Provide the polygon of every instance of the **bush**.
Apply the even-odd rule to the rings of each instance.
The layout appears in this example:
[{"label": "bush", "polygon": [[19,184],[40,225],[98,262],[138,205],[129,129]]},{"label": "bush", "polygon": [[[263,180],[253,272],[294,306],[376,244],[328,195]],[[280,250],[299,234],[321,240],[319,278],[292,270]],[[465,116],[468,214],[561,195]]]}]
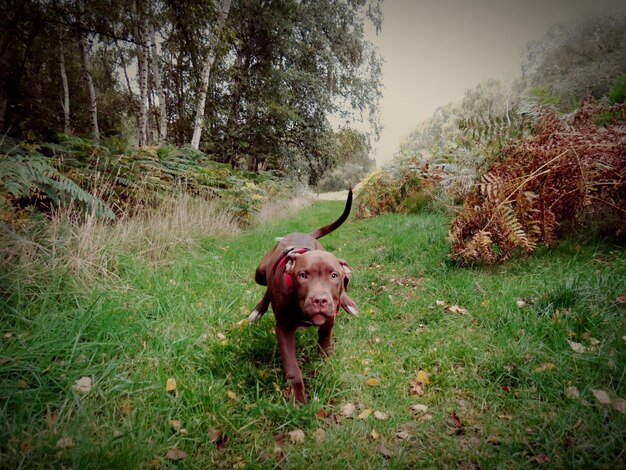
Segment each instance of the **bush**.
[{"label": "bush", "polygon": [[[626,194],[626,153],[625,138],[626,107],[622,104],[608,107],[597,104],[592,98],[588,98],[576,112],[562,119],[554,112],[547,112],[538,124],[534,135],[513,142],[504,148],[504,161],[493,164],[473,193],[468,197],[450,229],[451,257],[461,264],[490,263],[506,260],[517,251],[530,254],[540,245],[550,246],[558,236],[557,228],[564,223],[588,224],[611,223],[613,231],[619,234],[625,232]],[[598,115],[613,116],[603,127],[596,124]]]}]

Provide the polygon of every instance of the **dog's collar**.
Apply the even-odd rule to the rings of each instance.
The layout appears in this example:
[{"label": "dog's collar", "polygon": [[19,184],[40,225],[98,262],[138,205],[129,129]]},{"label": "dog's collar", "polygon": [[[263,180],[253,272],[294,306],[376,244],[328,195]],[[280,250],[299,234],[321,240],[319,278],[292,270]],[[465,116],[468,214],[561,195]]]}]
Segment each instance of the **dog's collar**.
[{"label": "dog's collar", "polygon": [[[291,248],[284,252],[284,253],[277,265],[277,269],[282,267],[286,264],[287,258],[290,254],[294,253],[301,254],[311,251],[311,248]],[[285,283],[290,290],[293,283],[292,277],[289,273],[285,272],[283,274]]]}]

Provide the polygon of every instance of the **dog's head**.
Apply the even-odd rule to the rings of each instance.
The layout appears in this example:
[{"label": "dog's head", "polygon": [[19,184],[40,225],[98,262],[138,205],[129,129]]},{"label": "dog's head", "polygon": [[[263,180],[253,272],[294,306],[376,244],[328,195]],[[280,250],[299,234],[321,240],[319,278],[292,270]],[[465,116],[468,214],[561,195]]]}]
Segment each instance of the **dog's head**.
[{"label": "dog's head", "polygon": [[306,320],[318,326],[335,317],[339,308],[342,291],[347,288],[350,278],[351,272],[346,262],[325,251],[314,250],[303,253],[288,253],[285,265],[285,273],[291,277],[293,294],[296,298],[299,306],[304,315]]}]

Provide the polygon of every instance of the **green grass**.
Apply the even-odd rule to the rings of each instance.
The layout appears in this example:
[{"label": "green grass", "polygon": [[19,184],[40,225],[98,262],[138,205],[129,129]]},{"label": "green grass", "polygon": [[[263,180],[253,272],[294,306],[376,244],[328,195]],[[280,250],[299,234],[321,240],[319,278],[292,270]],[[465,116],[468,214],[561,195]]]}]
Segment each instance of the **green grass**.
[{"label": "green grass", "polygon": [[[354,275],[349,291],[363,312],[356,318],[341,314],[334,329],[336,355],[326,360],[317,355],[315,330],[302,330],[298,336],[298,354],[311,401],[300,407],[283,398],[284,382],[269,312],[258,325],[241,324],[264,291],[253,283],[254,268],[275,237],[294,230],[309,231],[336,218],[343,203],[324,202],[304,210],[294,218],[261,227],[238,236],[206,239],[198,247],[174,250],[159,262],[120,252],[115,281],[110,278],[79,291],[70,276],[57,273],[34,285],[10,277],[0,304],[0,468],[155,468],[168,467],[325,468],[498,467],[599,468],[625,467],[626,416],[609,405],[598,404],[591,390],[605,390],[613,399],[626,397],[626,308],[615,299],[626,292],[626,251],[607,242],[572,237],[528,259],[483,269],[461,269],[447,261],[446,220],[438,215],[387,216],[349,222],[322,241],[327,249],[349,261]],[[427,371],[430,380],[421,396],[411,395],[408,386],[419,370]],[[302,429],[305,443],[285,442],[281,452],[275,452],[276,436]],[[93,379],[93,389],[84,396],[71,388],[84,375]],[[439,300],[468,309],[468,314],[452,313],[435,304]],[[388,420],[356,417],[366,409],[387,413]],[[187,457],[175,463],[166,458],[169,448],[185,450]],[[340,417],[341,406],[351,402],[358,407],[352,419]],[[414,414],[410,405],[427,404],[430,420]],[[583,343],[587,351],[574,353],[567,340]],[[568,398],[565,390],[574,385],[581,392],[578,399]],[[166,393],[167,378],[176,379],[176,393]],[[460,431],[449,423],[454,412],[463,424]],[[170,420],[179,420],[186,432],[173,431]],[[71,446],[59,446],[60,438],[72,438]],[[317,442],[314,432],[324,430],[324,442]],[[209,432],[210,428],[221,432],[217,441]],[[517,307],[516,300],[526,299],[527,307]],[[323,408],[327,420],[316,415]]]}]

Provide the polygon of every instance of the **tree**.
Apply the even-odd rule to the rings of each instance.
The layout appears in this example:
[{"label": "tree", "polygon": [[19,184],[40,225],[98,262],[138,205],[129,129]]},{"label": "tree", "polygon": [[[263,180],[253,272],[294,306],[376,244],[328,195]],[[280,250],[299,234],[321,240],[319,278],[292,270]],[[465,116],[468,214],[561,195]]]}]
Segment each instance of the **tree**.
[{"label": "tree", "polygon": [[569,25],[554,25],[541,40],[529,44],[522,64],[523,80],[523,88],[528,89],[540,87],[559,97],[562,109],[569,112],[572,107],[577,105],[588,89],[597,98],[604,96],[617,78],[626,68],[626,13],[609,17],[590,17],[580,22]]},{"label": "tree", "polygon": [[196,114],[194,124],[193,135],[191,141],[191,147],[198,150],[203,126],[206,99],[210,76],[216,57],[218,44],[222,29],[225,21],[228,16],[231,4],[231,0],[223,0],[220,14],[216,23],[212,29],[211,37],[212,39],[209,44],[209,48],[204,65],[202,77],[202,85],[198,97],[196,108]]}]

